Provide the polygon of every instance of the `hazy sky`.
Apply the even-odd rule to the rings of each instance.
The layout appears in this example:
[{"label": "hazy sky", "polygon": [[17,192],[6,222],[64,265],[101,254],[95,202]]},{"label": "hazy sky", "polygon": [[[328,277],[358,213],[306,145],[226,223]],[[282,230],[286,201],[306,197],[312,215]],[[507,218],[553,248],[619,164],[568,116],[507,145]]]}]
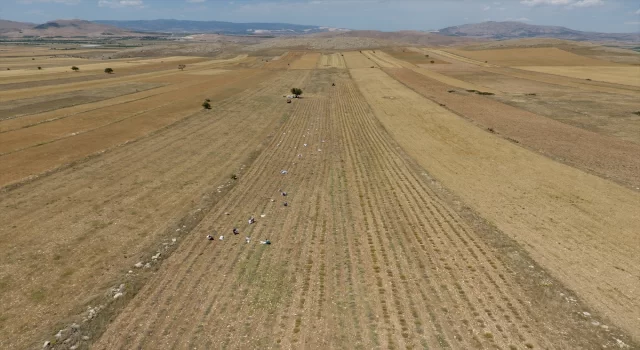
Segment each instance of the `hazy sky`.
[{"label": "hazy sky", "polygon": [[640,32],[640,1],[616,0],[458,0],[235,0],[26,0],[0,0],[0,18],[4,19],[42,23],[49,20],[65,18],[98,19],[165,19],[216,20],[238,22],[279,22],[320,25],[356,29],[399,30],[423,30],[438,29],[449,26],[491,20],[496,21],[517,20],[533,24],[560,25],[579,30],[610,32]]}]

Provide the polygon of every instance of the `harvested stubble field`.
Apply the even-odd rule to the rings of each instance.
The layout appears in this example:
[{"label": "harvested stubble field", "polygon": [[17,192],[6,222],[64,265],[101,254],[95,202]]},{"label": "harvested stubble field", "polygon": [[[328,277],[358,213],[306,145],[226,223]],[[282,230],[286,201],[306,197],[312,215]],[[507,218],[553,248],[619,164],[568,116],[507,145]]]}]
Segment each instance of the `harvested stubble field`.
[{"label": "harvested stubble field", "polygon": [[[440,72],[415,66],[418,62],[393,52],[368,50],[329,54],[295,51],[262,65],[246,69],[247,57],[225,60],[200,59],[181,71],[160,63],[155,70],[131,71],[125,76],[107,79],[67,80],[37,88],[20,86],[0,92],[0,160],[0,234],[0,349],[40,348],[46,339],[54,349],[82,348],[109,349],[265,348],[592,349],[638,346],[640,324],[639,277],[640,187],[636,157],[640,143],[596,128],[584,128],[507,102],[512,98],[495,78],[489,85],[454,71],[472,66],[486,74],[509,74],[510,68],[483,66],[442,53],[449,70]],[[604,86],[628,94],[614,100],[612,93],[589,90],[603,102],[619,104],[636,91],[624,86]],[[572,88],[521,78],[539,93],[563,91],[568,95]],[[305,93],[289,105],[282,96],[295,86]],[[621,122],[605,114],[599,124],[622,128]],[[480,96],[460,88],[474,87],[497,95]],[[199,106],[205,98],[211,99],[211,111]],[[547,115],[564,110],[549,104]]]}]

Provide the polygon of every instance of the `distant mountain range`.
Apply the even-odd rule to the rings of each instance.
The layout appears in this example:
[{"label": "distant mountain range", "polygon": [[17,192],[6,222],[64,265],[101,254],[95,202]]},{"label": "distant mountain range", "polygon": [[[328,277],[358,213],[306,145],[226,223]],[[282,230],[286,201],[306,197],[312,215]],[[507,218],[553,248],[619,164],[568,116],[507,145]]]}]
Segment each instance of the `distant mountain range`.
[{"label": "distant mountain range", "polygon": [[532,25],[519,22],[487,22],[449,27],[435,32],[423,32],[407,31],[391,32],[369,31],[351,31],[338,28],[280,23],[237,23],[216,21],[158,20],[144,20],[126,21],[104,20],[93,21],[77,20],[58,20],[37,24],[0,20],[0,37],[10,38],[39,37],[84,37],[97,38],[137,36],[156,36],[161,34],[213,33],[238,35],[275,36],[300,35],[311,34],[353,37],[359,36],[414,43],[415,44],[447,45],[467,38],[504,39],[531,38],[540,37],[584,41],[619,41],[640,43],[640,33],[601,33],[577,31],[565,27]]},{"label": "distant mountain range", "polygon": [[286,35],[303,34],[332,31],[340,29],[334,28],[307,25],[303,25],[280,23],[237,23],[217,21],[197,21],[165,19],[157,20],[141,20],[127,21],[105,20],[98,20],[94,22],[117,27],[129,30],[149,32],[180,33],[208,33],[231,34],[258,34],[262,35],[269,34]]},{"label": "distant mountain range", "polygon": [[450,27],[439,30],[438,33],[443,35],[473,37],[479,38],[502,39],[530,38],[541,37],[583,41],[633,41],[640,42],[640,33],[606,33],[588,32],[573,30],[565,27],[555,26],[530,25],[525,23],[509,21],[505,22],[498,22],[490,21],[476,24],[468,24]]},{"label": "distant mountain range", "polygon": [[143,33],[135,33],[128,30],[116,27],[87,21],[74,19],[76,20],[58,20],[47,22],[43,24],[35,24],[0,20],[0,36],[12,38],[41,37],[104,37],[143,36],[149,34]]}]

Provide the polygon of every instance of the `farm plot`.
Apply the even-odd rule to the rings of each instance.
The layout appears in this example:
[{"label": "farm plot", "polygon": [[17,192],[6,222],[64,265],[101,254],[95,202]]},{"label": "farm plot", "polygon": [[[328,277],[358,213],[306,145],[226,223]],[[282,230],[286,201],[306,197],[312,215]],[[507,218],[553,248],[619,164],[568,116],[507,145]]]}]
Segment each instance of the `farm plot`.
[{"label": "farm plot", "polygon": [[[602,344],[595,331],[584,331],[587,321],[563,324],[555,316],[567,306],[546,304],[547,297],[531,297],[498,253],[431,189],[381,127],[346,72],[318,70],[307,88],[313,97],[295,101],[292,114],[234,188],[208,214],[92,347],[99,349],[148,348],[152,349],[181,348],[183,344],[200,348],[495,348],[589,348]],[[224,240],[206,241],[205,235],[224,236]],[[232,227],[240,228],[240,236],[232,235]],[[246,222],[250,216],[257,218],[253,225]],[[224,331],[210,331],[223,324]],[[258,244],[269,238],[271,245]],[[331,89],[332,81],[340,82]]]},{"label": "farm plot", "polygon": [[406,151],[431,174],[504,233],[512,237],[528,250],[534,259],[583,299],[603,317],[623,328],[636,339],[640,339],[640,320],[636,317],[640,311],[636,292],[640,287],[640,257],[637,253],[640,249],[640,215],[637,210],[640,203],[640,194],[603,179],[548,159],[486,132],[412,91],[379,70],[352,70],[351,74],[383,125]]},{"label": "farm plot", "polygon": [[449,62],[440,59],[424,53],[420,49],[416,48],[397,48],[385,50],[385,53],[397,59],[417,66],[423,64],[427,65],[434,64],[449,64]]},{"label": "farm plot", "polygon": [[320,58],[321,54],[319,53],[305,53],[301,58],[291,63],[289,69],[315,69]]},{"label": "farm plot", "polygon": [[[96,71],[101,72],[108,67],[115,69],[136,67],[147,64],[181,61],[188,59],[193,59],[193,57],[183,57],[177,56],[175,57],[171,57],[137,60],[111,60],[94,63],[84,64],[78,68],[84,71]],[[66,72],[71,71],[71,65],[65,65],[67,66],[51,67],[42,71],[35,69],[26,69],[8,70],[0,71],[0,78],[20,77],[23,76],[49,74]]]},{"label": "farm plot", "polygon": [[163,85],[158,84],[142,83],[137,83],[133,82],[119,85],[115,87],[109,87],[100,89],[84,90],[77,92],[65,93],[57,95],[48,95],[40,97],[35,97],[30,99],[9,101],[0,106],[0,121],[7,119],[11,119],[30,114],[40,113],[46,111],[77,105],[99,101],[146,90],[156,88]]},{"label": "farm plot", "polygon": [[543,73],[570,77],[580,79],[589,79],[617,84],[628,85],[636,87],[640,87],[640,66],[616,67],[568,67],[546,66],[521,66],[515,68],[519,69]]},{"label": "farm plot", "polygon": [[[293,71],[272,74],[260,83],[254,79],[250,88],[225,99],[213,102],[213,110],[196,112],[181,121],[141,139],[19,187],[0,192],[0,221],[12,224],[0,226],[0,266],[0,293],[4,302],[0,306],[0,349],[40,348],[44,340],[53,337],[62,321],[66,327],[73,322],[80,324],[82,333],[96,336],[106,321],[81,322],[89,305],[108,304],[113,298],[105,295],[110,287],[124,282],[127,286],[124,298],[136,292],[134,288],[151,270],[133,268],[134,264],[154,254],[173,238],[180,242],[220,197],[220,191],[229,185],[229,175],[242,172],[242,168],[251,162],[262,143],[289,114],[280,95],[291,86],[306,86],[308,71]],[[108,320],[113,310],[105,309],[103,319]]]},{"label": "farm plot", "polygon": [[455,78],[475,84],[481,84],[502,93],[493,97],[506,104],[577,127],[626,140],[640,144],[640,117],[630,112],[640,110],[640,93],[635,96],[572,88],[558,84],[554,84],[482,70],[477,68],[471,70],[447,71],[447,76]]},{"label": "farm plot", "polygon": [[[627,186],[637,186],[640,172],[640,143],[626,142],[610,136],[605,136],[538,115],[519,108],[507,105],[495,100],[462,91],[453,91],[451,87],[417,74],[407,69],[384,69],[388,74],[420,94],[441,104],[445,104],[448,109],[478,124],[484,129],[488,129],[506,139],[520,144],[530,149],[575,167],[598,175],[606,179],[611,179]],[[602,95],[593,97],[597,100],[607,97]]]},{"label": "farm plot", "polygon": [[578,55],[558,48],[550,47],[548,48],[523,48],[511,49],[477,50],[470,51],[464,50],[446,49],[447,52],[481,62],[487,61],[492,64],[502,66],[621,66],[615,63],[600,60]]},{"label": "farm plot", "polygon": [[[59,85],[82,81],[106,79],[115,78],[124,76],[169,70],[174,71],[178,65],[174,62],[160,62],[128,68],[117,69],[116,74],[106,74],[102,71],[87,71],[81,70],[77,72],[68,71],[60,73],[53,73],[49,74],[45,68],[39,75],[8,78],[3,78],[0,87],[5,90],[28,88],[38,87],[52,85]],[[206,63],[211,64],[209,60],[205,60],[202,58],[193,58],[187,60],[181,61],[177,64],[185,64],[189,67],[198,63]]]},{"label": "farm plot", "polygon": [[190,83],[184,83],[179,90],[153,95],[149,97],[95,110],[91,110],[37,125],[0,134],[4,144],[12,149],[0,155],[0,184],[4,185],[46,172],[68,163],[77,161],[96,153],[136,139],[172,124],[197,112],[202,109],[200,105],[206,97],[216,101],[234,95],[272,75],[270,72],[245,70],[226,75],[206,76],[201,80]]},{"label": "farm plot", "polygon": [[366,51],[362,51],[363,55],[373,61],[381,67],[388,68],[396,68],[409,67],[414,66],[404,62],[396,59],[388,55],[381,51],[368,50]]},{"label": "farm plot", "polygon": [[317,68],[323,68],[321,69],[331,68],[346,69],[346,64],[342,53],[334,53],[332,54],[322,54],[318,63]]},{"label": "farm plot", "polygon": [[369,67],[379,68],[378,64],[377,64],[369,58],[359,52],[353,51],[348,52],[344,52],[344,57],[346,64],[347,68],[371,68]]},{"label": "farm plot", "polygon": [[305,55],[305,52],[297,51],[291,51],[271,60],[264,65],[264,69],[288,69],[292,63],[298,60]]},{"label": "farm plot", "polygon": [[[581,90],[597,92],[604,92],[616,94],[622,94],[630,96],[639,96],[640,90],[637,86],[613,84],[603,81],[597,81],[582,79],[531,71],[509,67],[500,67],[469,59],[456,55],[450,54],[448,58],[452,60],[452,65],[439,65],[421,66],[430,68],[429,70],[452,76],[456,76],[459,72],[463,71],[471,73],[481,71],[504,75],[516,78],[524,79],[567,87]],[[585,68],[583,67],[560,67],[563,68]],[[600,68],[610,68],[614,69],[619,67],[597,67]],[[628,69],[633,67],[620,67],[624,69]],[[433,51],[428,51],[437,56]],[[506,89],[503,87],[497,90]],[[447,54],[443,51],[438,52]]]}]

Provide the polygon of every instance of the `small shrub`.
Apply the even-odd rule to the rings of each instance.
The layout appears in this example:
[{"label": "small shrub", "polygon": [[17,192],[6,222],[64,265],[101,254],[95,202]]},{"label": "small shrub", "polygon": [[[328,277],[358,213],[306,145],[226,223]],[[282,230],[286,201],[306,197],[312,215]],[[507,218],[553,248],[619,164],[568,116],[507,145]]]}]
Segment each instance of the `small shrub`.
[{"label": "small shrub", "polygon": [[495,133],[495,130],[492,128],[487,128],[488,131],[492,133]]},{"label": "small shrub", "polygon": [[71,68],[72,70],[77,72],[78,70],[79,72],[79,68],[76,66],[72,66]]},{"label": "small shrub", "polygon": [[526,96],[537,96],[537,94],[535,93],[527,93]]},{"label": "small shrub", "polygon": [[10,70],[10,68],[7,68],[7,70]]},{"label": "small shrub", "polygon": [[43,68],[40,66],[37,67],[39,71],[40,70]]},{"label": "small shrub", "polygon": [[588,81],[592,81],[593,80],[589,78],[585,79]]},{"label": "small shrub", "polygon": [[32,60],[35,60],[35,58],[32,58]]},{"label": "small shrub", "polygon": [[431,60],[430,63],[433,64],[436,62],[433,60]]},{"label": "small shrub", "polygon": [[640,116],[640,111],[636,111],[634,112],[632,113],[639,116]]},{"label": "small shrub", "polygon": [[204,103],[203,101],[202,107],[205,109],[211,109],[211,104],[209,102],[205,101]]},{"label": "small shrub", "polygon": [[111,68],[105,68],[104,72],[108,74],[111,74],[115,71]]},{"label": "small shrub", "polygon": [[293,95],[297,98],[304,93],[303,92],[301,89],[297,88],[293,88],[290,90]]},{"label": "small shrub", "polygon": [[232,180],[237,180],[238,178],[237,174],[232,174],[231,177]]},{"label": "small shrub", "polygon": [[424,56],[428,58],[429,56],[430,55],[426,55]]},{"label": "small shrub", "polygon": [[178,64],[178,69],[183,70],[184,70],[185,67],[186,69],[186,65],[182,64],[180,64],[179,66]]}]

